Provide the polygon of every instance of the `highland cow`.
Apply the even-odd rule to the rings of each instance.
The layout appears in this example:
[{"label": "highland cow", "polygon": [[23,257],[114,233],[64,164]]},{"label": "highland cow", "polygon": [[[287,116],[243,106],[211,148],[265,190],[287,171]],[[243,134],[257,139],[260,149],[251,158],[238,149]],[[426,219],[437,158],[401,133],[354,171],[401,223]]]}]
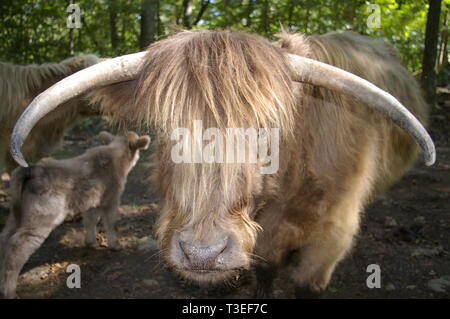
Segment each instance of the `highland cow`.
[{"label": "highland cow", "polygon": [[[258,36],[242,32],[197,30],[183,32],[153,44],[144,52],[121,57],[98,64],[63,80],[35,99],[16,124],[11,149],[14,157],[23,166],[27,165],[20,150],[23,141],[37,121],[64,101],[92,88],[91,98],[118,120],[156,129],[160,145],[155,155],[158,165],[154,175],[161,197],[161,213],[156,229],[166,263],[183,277],[199,282],[217,282],[232,278],[240,270],[256,264],[258,298],[269,296],[276,268],[287,267],[300,297],[305,292],[319,293],[326,287],[337,264],[349,252],[359,228],[361,212],[367,204],[399,178],[414,161],[418,152],[416,142],[423,149],[426,165],[432,165],[435,160],[434,144],[423,125],[427,123],[428,107],[424,102],[418,85],[400,61],[397,52],[387,43],[349,32],[307,37],[300,34],[281,33],[279,42],[272,43]],[[261,174],[260,163],[176,163],[170,158],[175,142],[170,138],[173,131],[180,128],[193,129],[195,120],[201,120],[204,129],[215,128],[224,133],[229,128],[279,129],[279,168],[275,174]]]},{"label": "highland cow", "polygon": [[[23,66],[0,62],[0,97],[2,106],[0,110],[0,135],[4,138],[0,139],[0,175],[4,172],[10,173],[17,165],[9,153],[10,136],[15,123],[28,104],[39,94],[63,78],[99,62],[101,60],[93,55],[84,55],[67,59],[59,63],[48,63],[40,65],[29,65]],[[100,114],[80,96],[65,103],[38,124],[33,130],[24,145],[24,152],[29,160],[34,162],[48,155],[60,146],[65,132],[86,117]]]},{"label": "highland cow", "polygon": [[96,247],[96,226],[101,218],[106,231],[107,242],[110,249],[119,249],[119,243],[116,236],[115,223],[117,219],[121,196],[124,190],[128,174],[138,161],[139,157],[139,151],[148,147],[151,139],[147,136],[140,137],[133,132],[129,132],[126,136],[114,136],[107,132],[101,132],[99,136],[108,145],[90,148],[83,154],[77,157],[61,160],[45,160],[26,168],[19,167],[13,171],[11,182],[11,205],[10,214],[6,225],[0,235],[0,296],[10,298],[14,297],[19,274],[23,266],[34,251],[39,248],[44,241],[55,228],[62,223],[68,215],[82,214],[85,231],[85,244],[90,247]]}]

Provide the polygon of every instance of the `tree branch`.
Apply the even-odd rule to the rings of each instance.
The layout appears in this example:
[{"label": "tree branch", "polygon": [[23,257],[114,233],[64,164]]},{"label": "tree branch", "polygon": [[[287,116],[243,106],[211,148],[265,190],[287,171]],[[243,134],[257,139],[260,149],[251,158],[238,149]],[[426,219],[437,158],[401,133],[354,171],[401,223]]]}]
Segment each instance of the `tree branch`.
[{"label": "tree branch", "polygon": [[202,1],[204,0],[202,0],[201,5],[201,7],[193,24],[193,25],[197,25],[201,19],[209,4],[210,4],[210,0]]}]

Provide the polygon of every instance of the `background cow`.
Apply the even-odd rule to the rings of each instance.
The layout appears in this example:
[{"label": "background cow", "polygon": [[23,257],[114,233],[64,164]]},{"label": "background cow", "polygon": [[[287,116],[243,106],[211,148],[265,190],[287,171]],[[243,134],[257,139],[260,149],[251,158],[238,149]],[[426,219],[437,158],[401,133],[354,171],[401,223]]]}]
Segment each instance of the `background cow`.
[{"label": "background cow", "polygon": [[[93,55],[83,55],[69,58],[59,63],[48,63],[40,65],[29,65],[23,66],[0,62],[0,134],[1,138],[0,143],[0,173],[12,171],[17,165],[9,153],[10,136],[14,125],[20,115],[34,98],[49,87],[67,76],[99,62],[99,58]],[[89,116],[99,115],[98,111],[94,110],[83,98],[79,97],[65,103],[38,124],[33,130],[24,145],[24,151],[27,157],[33,162],[51,154],[62,142],[64,133],[79,122],[80,120]]]}]

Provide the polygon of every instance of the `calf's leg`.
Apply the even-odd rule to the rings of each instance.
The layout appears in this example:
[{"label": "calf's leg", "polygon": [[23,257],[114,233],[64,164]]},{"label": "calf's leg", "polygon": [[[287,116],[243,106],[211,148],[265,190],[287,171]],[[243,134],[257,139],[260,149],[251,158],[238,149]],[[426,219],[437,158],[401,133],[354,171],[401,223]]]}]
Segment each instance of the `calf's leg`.
[{"label": "calf's leg", "polygon": [[3,262],[2,265],[2,270],[0,274],[0,283],[2,284],[0,288],[0,296],[6,298],[14,298],[16,290],[17,282],[21,269],[35,250],[38,249],[51,232],[56,226],[52,226],[50,227],[38,227],[30,229],[26,228],[19,228],[6,242]]},{"label": "calf's leg", "polygon": [[7,241],[13,235],[17,228],[17,222],[15,217],[13,213],[10,213],[5,226],[0,234],[0,273],[1,271],[1,267],[4,254]]},{"label": "calf's leg", "polygon": [[100,218],[100,214],[98,210],[96,209],[91,209],[83,214],[83,221],[85,233],[85,245],[88,247],[95,248],[97,244],[96,237],[96,227],[98,223]]},{"label": "calf's leg", "polygon": [[17,222],[13,213],[11,213],[8,218],[7,222],[2,231],[0,235],[0,287],[3,287],[3,273],[4,265],[3,267],[5,254],[6,246],[6,245],[10,237],[13,235],[17,228]]},{"label": "calf's leg", "polygon": [[108,244],[108,248],[114,250],[119,250],[120,246],[117,239],[116,227],[116,223],[118,219],[118,205],[111,205],[101,210],[101,213],[103,224],[105,228]]}]

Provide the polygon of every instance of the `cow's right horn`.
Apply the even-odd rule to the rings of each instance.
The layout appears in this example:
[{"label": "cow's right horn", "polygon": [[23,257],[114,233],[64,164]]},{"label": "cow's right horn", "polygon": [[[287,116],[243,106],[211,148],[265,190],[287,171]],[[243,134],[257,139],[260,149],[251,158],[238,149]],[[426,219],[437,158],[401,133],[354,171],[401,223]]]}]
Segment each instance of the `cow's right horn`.
[{"label": "cow's right horn", "polygon": [[339,68],[314,60],[296,55],[290,54],[288,56],[292,69],[293,67],[294,80],[319,86],[333,90],[337,92],[346,94],[360,101],[388,118],[400,127],[414,139],[423,150],[426,165],[431,165],[435,162],[436,154],[434,143],[427,131],[408,109],[401,104],[395,97],[366,80]]},{"label": "cow's right horn", "polygon": [[61,104],[91,89],[111,84],[136,78],[141,70],[146,52],[140,52],[107,60],[82,70],[69,76],[58,82],[36,97],[22,114],[18,120],[14,128],[11,139],[11,154],[18,164],[24,167],[28,166],[21,151],[23,143],[32,129],[38,121]]}]

